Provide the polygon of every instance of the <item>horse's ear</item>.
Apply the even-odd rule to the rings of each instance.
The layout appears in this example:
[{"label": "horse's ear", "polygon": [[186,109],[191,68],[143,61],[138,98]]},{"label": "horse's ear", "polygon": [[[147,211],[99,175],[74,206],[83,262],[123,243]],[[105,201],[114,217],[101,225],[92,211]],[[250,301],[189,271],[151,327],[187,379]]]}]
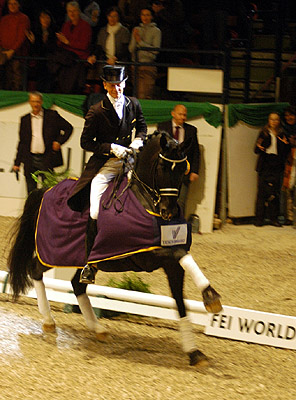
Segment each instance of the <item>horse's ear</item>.
[{"label": "horse's ear", "polygon": [[168,137],[166,132],[161,132],[160,143],[160,147],[161,145],[162,150],[165,150],[167,146],[168,141],[167,139]]},{"label": "horse's ear", "polygon": [[186,155],[189,150],[192,144],[193,139],[191,138],[186,139],[184,142],[183,141],[180,145],[180,147],[181,151],[183,151]]}]

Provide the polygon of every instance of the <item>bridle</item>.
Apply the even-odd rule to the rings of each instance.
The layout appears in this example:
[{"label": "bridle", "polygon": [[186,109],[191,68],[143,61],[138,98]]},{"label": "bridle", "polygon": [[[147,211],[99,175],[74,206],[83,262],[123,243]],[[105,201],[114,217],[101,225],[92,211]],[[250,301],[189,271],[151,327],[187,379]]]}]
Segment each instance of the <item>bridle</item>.
[{"label": "bridle", "polygon": [[182,159],[171,159],[159,153],[157,158],[154,163],[152,167],[153,175],[152,179],[153,183],[153,187],[151,187],[140,179],[134,169],[132,172],[132,174],[136,181],[138,181],[146,192],[151,198],[155,207],[160,203],[162,197],[166,197],[168,196],[175,197],[179,197],[179,189],[175,188],[162,188],[158,189],[156,185],[157,177],[157,168],[159,159],[162,159],[172,164],[171,168],[172,172],[177,164],[187,161],[187,155]]}]

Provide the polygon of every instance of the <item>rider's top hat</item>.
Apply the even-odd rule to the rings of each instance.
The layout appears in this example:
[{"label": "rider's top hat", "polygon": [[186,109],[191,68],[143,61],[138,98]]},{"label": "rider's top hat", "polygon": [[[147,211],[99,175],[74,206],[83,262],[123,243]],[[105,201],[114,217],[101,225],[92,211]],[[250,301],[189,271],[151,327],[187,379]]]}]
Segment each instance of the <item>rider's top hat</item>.
[{"label": "rider's top hat", "polygon": [[103,67],[103,74],[101,77],[103,81],[110,83],[119,83],[127,79],[128,77],[125,72],[125,67],[123,66],[117,65],[113,66],[111,65],[107,65]]}]

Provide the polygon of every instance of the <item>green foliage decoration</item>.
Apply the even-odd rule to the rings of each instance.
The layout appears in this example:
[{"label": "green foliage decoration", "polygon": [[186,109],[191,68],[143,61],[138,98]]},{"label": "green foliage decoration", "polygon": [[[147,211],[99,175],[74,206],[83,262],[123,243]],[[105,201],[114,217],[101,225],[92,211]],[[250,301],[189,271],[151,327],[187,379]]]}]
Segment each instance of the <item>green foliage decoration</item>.
[{"label": "green foliage decoration", "polygon": [[[65,179],[69,178],[70,175],[70,171],[71,170],[67,169],[60,172],[57,172],[52,170],[46,171],[38,170],[31,174],[32,178],[38,183],[41,182],[43,188],[50,188],[54,186],[58,183]],[[39,176],[41,176],[43,180],[40,180]]]}]

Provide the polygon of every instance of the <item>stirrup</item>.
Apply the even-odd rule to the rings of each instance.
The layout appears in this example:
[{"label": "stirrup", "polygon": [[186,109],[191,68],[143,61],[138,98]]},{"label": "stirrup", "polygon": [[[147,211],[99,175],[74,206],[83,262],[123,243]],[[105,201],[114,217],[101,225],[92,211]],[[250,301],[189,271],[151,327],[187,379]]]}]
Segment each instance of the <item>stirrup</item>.
[{"label": "stirrup", "polygon": [[79,282],[82,283],[91,284],[95,283],[95,277],[97,270],[96,268],[90,265],[86,264],[84,268],[82,269]]},{"label": "stirrup", "polygon": [[223,310],[220,300],[221,296],[209,285],[208,287],[204,289],[202,293],[203,301],[205,307],[208,312],[213,313],[218,313]]}]

